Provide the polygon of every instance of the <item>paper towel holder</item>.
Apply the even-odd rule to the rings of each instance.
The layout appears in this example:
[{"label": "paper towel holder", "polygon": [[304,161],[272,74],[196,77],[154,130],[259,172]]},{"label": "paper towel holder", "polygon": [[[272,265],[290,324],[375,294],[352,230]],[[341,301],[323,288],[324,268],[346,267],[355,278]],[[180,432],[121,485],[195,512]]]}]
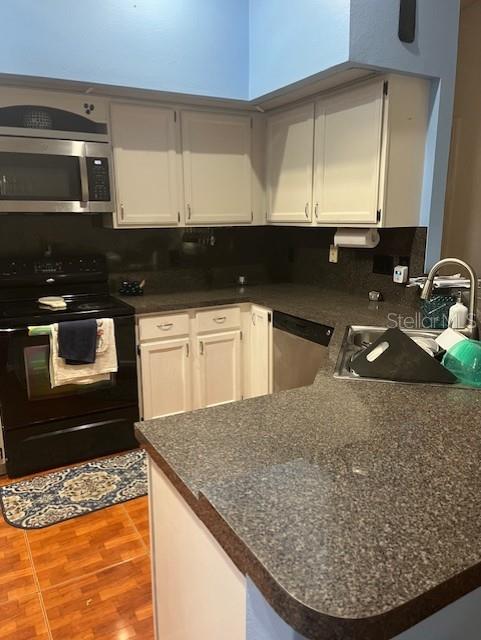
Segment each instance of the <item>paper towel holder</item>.
[{"label": "paper towel holder", "polygon": [[334,245],[339,247],[352,248],[362,248],[371,249],[376,247],[380,241],[380,236],[377,228],[337,228],[334,238]]}]

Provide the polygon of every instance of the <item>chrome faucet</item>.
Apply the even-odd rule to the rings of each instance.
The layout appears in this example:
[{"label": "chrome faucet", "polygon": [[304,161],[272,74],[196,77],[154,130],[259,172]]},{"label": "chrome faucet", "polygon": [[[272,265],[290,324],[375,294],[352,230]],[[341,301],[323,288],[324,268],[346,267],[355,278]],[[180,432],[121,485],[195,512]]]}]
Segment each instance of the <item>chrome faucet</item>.
[{"label": "chrome faucet", "polygon": [[477,297],[478,279],[476,273],[472,267],[463,260],[456,258],[446,258],[439,261],[431,268],[421,294],[421,299],[428,300],[432,294],[434,279],[440,268],[449,265],[455,265],[463,267],[469,273],[470,285],[470,291],[468,315],[468,323],[465,328],[457,331],[466,335],[472,339],[478,339],[479,335],[477,317]]}]

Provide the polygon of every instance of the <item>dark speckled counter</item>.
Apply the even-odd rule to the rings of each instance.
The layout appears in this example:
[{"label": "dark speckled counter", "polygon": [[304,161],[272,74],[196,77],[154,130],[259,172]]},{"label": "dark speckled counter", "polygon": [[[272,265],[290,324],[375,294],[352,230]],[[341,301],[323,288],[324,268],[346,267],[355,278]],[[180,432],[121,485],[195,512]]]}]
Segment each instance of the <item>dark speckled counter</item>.
[{"label": "dark speckled counter", "polygon": [[386,324],[388,314],[411,316],[413,309],[382,304],[371,309],[365,299],[293,284],[249,288],[243,293],[230,290],[144,297],[134,302],[138,313],[153,313],[177,308],[250,301],[336,327],[334,336],[313,386],[143,423],[135,427],[138,438],[223,546],[241,571],[249,575],[287,623],[309,639],[390,639],[481,584],[481,393],[469,390],[334,379],[333,370],[346,324]]}]

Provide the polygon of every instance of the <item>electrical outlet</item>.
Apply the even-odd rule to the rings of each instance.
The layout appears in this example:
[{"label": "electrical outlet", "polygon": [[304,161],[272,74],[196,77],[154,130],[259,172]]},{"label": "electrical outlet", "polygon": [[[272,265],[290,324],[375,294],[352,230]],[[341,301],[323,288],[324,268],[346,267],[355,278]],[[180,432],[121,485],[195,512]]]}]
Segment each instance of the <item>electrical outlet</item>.
[{"label": "electrical outlet", "polygon": [[329,262],[334,263],[338,263],[339,247],[333,244],[330,245],[329,258]]},{"label": "electrical outlet", "polygon": [[408,278],[408,266],[399,265],[394,268],[393,277],[393,281],[396,283],[402,284],[407,282]]}]

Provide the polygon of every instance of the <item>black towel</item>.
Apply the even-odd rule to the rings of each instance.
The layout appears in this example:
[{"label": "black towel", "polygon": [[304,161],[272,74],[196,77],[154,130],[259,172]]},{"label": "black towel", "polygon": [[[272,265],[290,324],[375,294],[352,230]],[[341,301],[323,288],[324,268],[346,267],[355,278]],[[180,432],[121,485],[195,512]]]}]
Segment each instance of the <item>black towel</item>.
[{"label": "black towel", "polygon": [[72,365],[81,365],[94,363],[96,358],[97,332],[97,320],[86,319],[86,320],[63,322],[59,323],[58,330],[58,350],[59,356],[65,359],[67,364]]}]

